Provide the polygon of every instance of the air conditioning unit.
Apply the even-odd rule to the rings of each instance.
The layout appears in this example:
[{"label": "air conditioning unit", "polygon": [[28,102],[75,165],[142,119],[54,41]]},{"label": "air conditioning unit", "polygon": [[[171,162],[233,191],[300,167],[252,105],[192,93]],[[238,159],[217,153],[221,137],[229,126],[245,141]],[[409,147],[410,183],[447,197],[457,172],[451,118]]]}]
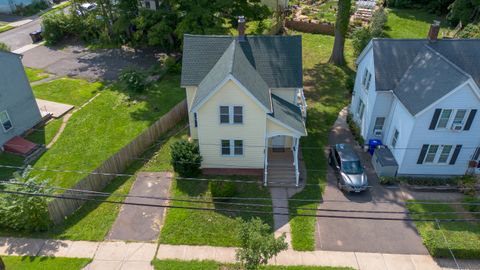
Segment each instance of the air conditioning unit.
[{"label": "air conditioning unit", "polygon": [[374,136],[379,137],[383,136],[382,135],[382,130],[380,129],[375,129],[374,132]]},{"label": "air conditioning unit", "polygon": [[453,124],[451,129],[455,131],[461,131],[463,129],[463,125],[461,124]]}]

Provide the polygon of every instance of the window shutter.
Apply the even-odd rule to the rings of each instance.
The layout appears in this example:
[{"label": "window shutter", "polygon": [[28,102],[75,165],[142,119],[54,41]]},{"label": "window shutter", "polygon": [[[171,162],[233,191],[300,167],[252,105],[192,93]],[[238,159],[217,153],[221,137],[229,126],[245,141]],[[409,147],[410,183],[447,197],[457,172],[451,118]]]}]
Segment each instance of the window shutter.
[{"label": "window shutter", "polygon": [[430,124],[429,130],[434,130],[436,128],[439,117],[442,110],[440,109],[436,109],[433,116],[432,120]]},{"label": "window shutter", "polygon": [[457,145],[455,148],[454,152],[452,156],[449,164],[452,165],[454,165],[455,164],[458,157],[460,151],[462,147],[462,145]]},{"label": "window shutter", "polygon": [[429,146],[428,144],[424,144],[422,147],[419,157],[417,161],[417,164],[423,164],[423,162]]},{"label": "window shutter", "polygon": [[478,110],[475,109],[471,110],[466,122],[465,127],[464,125],[464,130],[469,130],[475,117],[477,111]]},{"label": "window shutter", "polygon": [[473,160],[478,160],[480,156],[480,147],[477,147],[473,157]]}]

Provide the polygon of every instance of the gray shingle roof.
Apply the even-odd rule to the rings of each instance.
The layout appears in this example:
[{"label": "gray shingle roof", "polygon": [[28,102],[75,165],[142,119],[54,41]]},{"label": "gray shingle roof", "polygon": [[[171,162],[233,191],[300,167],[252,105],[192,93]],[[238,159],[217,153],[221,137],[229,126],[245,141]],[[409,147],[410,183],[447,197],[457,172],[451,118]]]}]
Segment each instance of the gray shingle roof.
[{"label": "gray shingle roof", "polygon": [[398,165],[394,157],[389,148],[377,148],[376,150],[375,148],[375,153],[380,164],[385,167],[388,166],[398,166]]},{"label": "gray shingle roof", "polygon": [[453,65],[438,53],[427,47],[423,47],[418,54],[395,89],[393,90],[395,94],[413,116],[450,92],[458,86],[469,79],[469,76]]},{"label": "gray shingle roof", "polygon": [[200,83],[197,90],[192,106],[193,108],[200,104],[228,75],[232,75],[236,79],[262,104],[269,110],[271,110],[270,93],[268,85],[251,65],[247,59],[243,51],[240,47],[240,43],[236,40],[231,40],[230,44],[227,48],[224,53],[213,67]]},{"label": "gray shingle roof", "polygon": [[304,135],[306,135],[305,123],[304,123],[300,108],[292,104],[273,94],[271,95],[272,99],[273,113],[269,114],[276,119],[288,126]]},{"label": "gray shingle roof", "polygon": [[[246,36],[245,41],[240,43],[240,47],[251,65],[260,75],[270,88],[286,88],[290,87],[299,88],[303,87],[302,68],[302,55],[301,36]],[[181,86],[197,86],[211,70],[235,38],[230,36],[185,35],[183,49],[182,69]]]},{"label": "gray shingle roof", "polygon": [[375,79],[377,91],[386,91],[395,89],[405,73],[424,46],[429,46],[470,75],[480,85],[480,56],[480,39],[440,39],[433,43],[423,39],[373,39],[372,42],[375,66]]}]

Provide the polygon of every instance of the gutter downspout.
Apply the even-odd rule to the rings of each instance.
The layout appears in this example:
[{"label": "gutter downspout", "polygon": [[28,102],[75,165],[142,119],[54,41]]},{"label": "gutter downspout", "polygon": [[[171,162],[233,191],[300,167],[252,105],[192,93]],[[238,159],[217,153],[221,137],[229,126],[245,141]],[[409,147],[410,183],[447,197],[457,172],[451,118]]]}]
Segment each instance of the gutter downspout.
[{"label": "gutter downspout", "polygon": [[265,140],[264,157],[264,186],[267,186],[268,180],[268,137],[269,136],[265,135]]},{"label": "gutter downspout", "polygon": [[295,137],[295,141],[294,156],[295,175],[296,180],[295,178],[296,183],[295,184],[297,188],[299,185],[299,177],[298,154],[299,142],[299,138],[297,137]]}]

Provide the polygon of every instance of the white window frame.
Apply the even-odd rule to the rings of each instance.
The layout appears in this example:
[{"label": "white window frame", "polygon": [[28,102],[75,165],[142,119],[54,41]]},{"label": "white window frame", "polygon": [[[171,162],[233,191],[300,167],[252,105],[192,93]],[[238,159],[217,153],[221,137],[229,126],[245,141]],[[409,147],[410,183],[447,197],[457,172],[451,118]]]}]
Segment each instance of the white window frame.
[{"label": "white window frame", "polygon": [[[244,117],[245,113],[244,112],[244,106],[240,105],[220,105],[219,108],[219,121],[221,125],[243,125],[244,123],[245,118]],[[221,118],[222,120],[222,115],[221,108],[223,107],[228,107],[228,123],[222,123]],[[238,123],[235,123],[235,109],[236,107],[240,107],[242,111],[241,117],[242,121]]]},{"label": "white window frame", "polygon": [[367,69],[369,68],[365,68],[364,74],[362,80],[362,85],[365,90],[368,91],[371,83],[372,73]]},{"label": "white window frame", "polygon": [[365,104],[362,99],[359,99],[359,103],[357,109],[357,117],[362,120],[363,120],[363,117],[365,109]]},{"label": "white window frame", "polygon": [[[461,129],[462,131],[467,121],[469,115],[471,111],[470,109],[465,109],[461,108],[463,109],[442,109],[436,124],[436,130],[451,130],[456,123],[456,117],[458,112],[461,111],[465,111],[465,114],[461,120],[459,124],[463,127]],[[452,112],[451,113],[446,123],[445,127],[440,127],[439,124],[442,119],[441,115],[442,117],[443,112],[448,110]]]},{"label": "white window frame", "polygon": [[[383,130],[385,124],[386,118],[387,117],[383,117],[379,116],[381,117],[377,117],[375,118],[374,127],[374,131],[377,130]],[[383,122],[380,129],[379,127],[378,129],[377,124],[377,120],[381,118],[383,118]]]},{"label": "white window frame", "polygon": [[[221,139],[220,142],[220,155],[224,157],[239,157],[244,156],[245,147],[244,140],[238,139]],[[241,154],[235,154],[235,148],[236,150],[235,142],[236,142],[239,141],[243,144],[242,145],[241,149],[242,149]],[[229,143],[229,154],[223,154],[223,141],[228,141]]]},{"label": "white window frame", "polygon": [[[423,162],[423,164],[436,165],[448,165],[451,159],[455,149],[454,145],[447,145],[433,144],[429,144]],[[439,162],[442,155],[443,151],[446,147],[449,147],[450,149],[448,153],[447,159],[443,162]],[[432,154],[430,151],[433,145],[434,146],[438,147],[437,148],[434,154],[433,152],[433,160],[431,161],[427,161],[427,157]]]},{"label": "white window frame", "polygon": [[[9,131],[14,128],[14,127],[13,123],[7,111],[5,110],[1,112],[0,111],[0,116],[3,114],[6,116],[7,120],[4,122],[3,122],[0,117],[0,119],[0,123],[2,126],[2,128],[5,133]],[[8,129],[5,128],[4,123],[7,123],[5,122],[10,122],[11,127]]]},{"label": "white window frame", "polygon": [[398,142],[399,134],[399,133],[398,129],[395,128],[391,139],[390,144],[393,149],[395,149]]}]

